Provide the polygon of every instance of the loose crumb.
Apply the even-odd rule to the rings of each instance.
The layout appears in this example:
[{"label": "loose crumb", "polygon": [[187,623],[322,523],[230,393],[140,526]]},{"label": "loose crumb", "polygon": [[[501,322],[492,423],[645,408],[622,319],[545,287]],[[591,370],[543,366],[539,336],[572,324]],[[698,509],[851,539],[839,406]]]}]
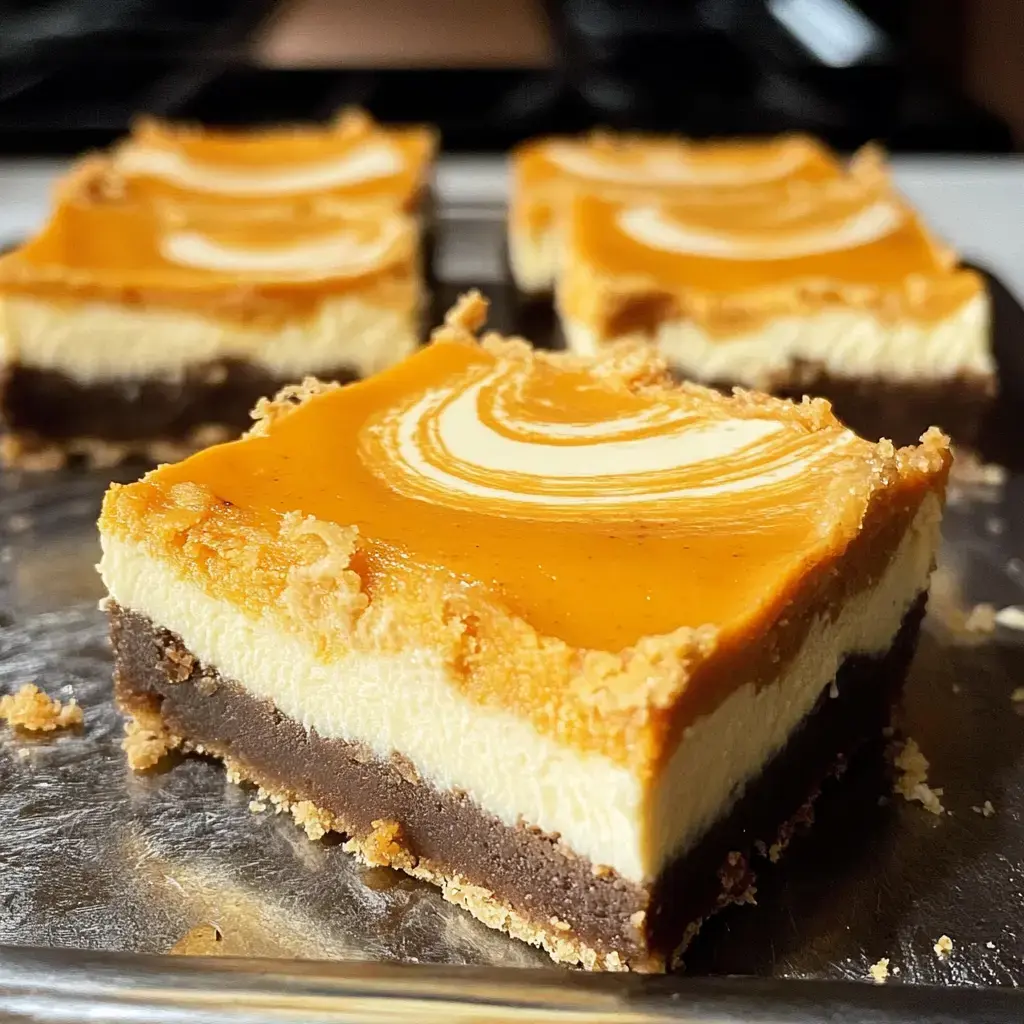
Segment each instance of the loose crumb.
[{"label": "loose crumb", "polygon": [[994,632],[997,619],[997,613],[995,607],[989,603],[979,603],[970,610],[963,625],[965,632],[973,634],[990,634]]},{"label": "loose crumb", "polygon": [[83,723],[83,712],[73,697],[65,704],[48,696],[32,683],[24,684],[14,695],[0,696],[0,720],[6,721],[12,728],[34,732],[46,732],[79,726]]},{"label": "loose crumb", "polygon": [[942,815],[945,811],[940,799],[944,789],[928,787],[927,780],[929,762],[924,756],[915,740],[907,739],[893,761],[900,774],[894,784],[894,790],[907,800],[920,802],[931,814]]},{"label": "loose crumb", "polygon": [[993,950],[996,948],[995,943],[991,941],[986,941],[985,945],[987,949]]},{"label": "loose crumb", "polygon": [[223,936],[219,929],[209,923],[193,927],[177,942],[168,951],[168,955],[201,956],[221,955]]},{"label": "loose crumb", "polygon": [[995,809],[990,800],[986,800],[982,806],[972,805],[971,810],[976,813],[986,818],[990,818],[995,815]]},{"label": "loose crumb", "polygon": [[1017,606],[1007,606],[996,612],[995,619],[996,624],[1004,628],[1019,631],[1024,631],[1024,608]]},{"label": "loose crumb", "polygon": [[961,688],[959,684],[953,682],[952,687],[952,691],[954,694],[958,694],[961,692]]},{"label": "loose crumb", "polygon": [[1018,687],[1012,691],[1010,698],[1013,703],[1024,703],[1024,687]]},{"label": "loose crumb", "polygon": [[936,955],[944,959],[948,958],[953,949],[953,943],[949,936],[943,934],[936,942],[933,947]]},{"label": "loose crumb", "polygon": [[883,957],[876,963],[871,966],[869,970],[870,975],[876,984],[884,984],[889,976],[889,968],[890,960]]},{"label": "loose crumb", "polygon": [[251,813],[255,814],[264,813],[267,809],[267,804],[259,800],[251,800],[248,805],[248,808]]}]

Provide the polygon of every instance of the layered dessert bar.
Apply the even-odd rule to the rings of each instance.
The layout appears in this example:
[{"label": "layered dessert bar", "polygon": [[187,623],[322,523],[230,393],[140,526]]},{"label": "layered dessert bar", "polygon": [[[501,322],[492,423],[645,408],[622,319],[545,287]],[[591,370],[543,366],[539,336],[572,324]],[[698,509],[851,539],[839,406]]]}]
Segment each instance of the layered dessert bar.
[{"label": "layered dessert bar", "polygon": [[671,137],[620,135],[601,132],[582,137],[552,137],[533,140],[517,148],[512,154],[508,247],[510,269],[518,289],[527,295],[548,295],[552,291],[559,265],[564,222],[573,199],[582,193],[622,198],[646,194],[685,194],[693,189],[732,192],[790,179],[813,180],[836,177],[842,173],[841,164],[827,148],[807,136],[791,135],[762,140],[721,141],[702,143]]},{"label": "layered dessert bar", "polygon": [[43,468],[80,454],[97,462],[113,462],[132,453],[171,458],[214,440],[236,435],[249,424],[248,412],[260,396],[312,372],[333,380],[368,375],[406,356],[419,341],[421,293],[416,225],[401,211],[362,212],[249,210],[234,217],[214,209],[168,209],[145,203],[66,197],[39,236],[0,260],[0,409],[5,427],[4,452],[7,463]]},{"label": "layered dessert bar", "polygon": [[950,455],[945,437],[932,430],[913,448],[864,441],[839,424],[824,401],[792,402],[672,383],[649,349],[625,346],[590,362],[494,337],[476,342],[481,302],[472,295],[454,310],[430,347],[367,381],[335,389],[309,381],[264,404],[252,433],[107,492],[100,521],[118,703],[131,717],[127,747],[132,765],[145,768],[170,749],[199,750],[224,760],[232,777],[256,782],[316,837],[337,829],[357,856],[429,880],[482,922],[547,949],[556,960],[598,969],[664,970],[706,917],[729,903],[752,902],[756,849],[783,846],[826,777],[869,736],[878,737],[914,646],[938,541]]},{"label": "layered dessert bar", "polygon": [[831,398],[838,414],[863,432],[878,435],[879,416],[898,410],[903,418],[891,427],[916,439],[937,411],[970,423],[996,390],[995,364],[990,345],[989,302],[982,276],[960,265],[954,252],[937,241],[903,198],[894,192],[875,154],[865,152],[844,179],[812,183],[800,182],[728,196],[619,201],[584,196],[573,207],[557,304],[569,348],[589,355],[624,337],[647,339],[685,378],[718,386],[740,385],[786,395],[813,394]]},{"label": "layered dessert bar", "polygon": [[428,195],[432,165],[437,143],[436,132],[427,126],[382,127],[360,111],[346,111],[330,124],[242,130],[214,129],[142,118],[135,126],[129,138],[92,164],[107,168],[113,181],[132,196],[150,201],[238,203],[339,203],[345,206],[369,206],[401,209],[413,215],[420,211]]}]

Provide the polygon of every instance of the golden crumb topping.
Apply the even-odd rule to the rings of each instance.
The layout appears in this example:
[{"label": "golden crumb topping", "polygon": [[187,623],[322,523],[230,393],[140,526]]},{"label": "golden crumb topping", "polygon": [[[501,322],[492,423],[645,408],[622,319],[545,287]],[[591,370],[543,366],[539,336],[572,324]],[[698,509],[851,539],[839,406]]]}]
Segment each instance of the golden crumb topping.
[{"label": "golden crumb topping", "polygon": [[0,696],[0,720],[5,721],[13,728],[33,732],[47,732],[79,726],[83,723],[83,711],[72,696],[66,704],[45,694],[34,684],[29,683],[22,686],[15,694]]}]

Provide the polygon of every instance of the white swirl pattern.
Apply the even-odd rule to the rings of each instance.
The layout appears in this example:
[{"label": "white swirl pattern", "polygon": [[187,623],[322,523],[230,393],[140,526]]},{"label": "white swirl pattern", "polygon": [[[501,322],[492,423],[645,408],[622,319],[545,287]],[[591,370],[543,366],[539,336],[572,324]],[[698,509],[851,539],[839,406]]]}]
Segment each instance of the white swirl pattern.
[{"label": "white swirl pattern", "polygon": [[778,230],[768,237],[739,230],[716,232],[683,223],[657,206],[628,207],[617,214],[617,225],[624,234],[648,248],[701,257],[763,261],[791,259],[849,250],[875,242],[893,233],[904,222],[904,215],[897,205],[881,199],[837,222],[788,231]]},{"label": "white swirl pattern", "polygon": [[230,245],[208,235],[195,231],[180,231],[169,233],[160,242],[161,253],[165,259],[183,266],[215,272],[236,273],[254,277],[267,276],[276,281],[320,280],[333,274],[349,276],[369,271],[379,265],[390,252],[402,233],[402,224],[396,220],[383,222],[375,236],[369,239],[359,239],[353,232],[340,231],[309,241],[303,241],[285,246],[253,248]]},{"label": "white swirl pattern", "polygon": [[[747,495],[759,500],[768,491],[796,483],[806,490],[805,472],[838,455],[854,436],[841,429],[812,432],[773,418],[713,416],[683,400],[634,404],[608,419],[573,422],[544,415],[543,403],[523,399],[523,389],[530,385],[528,364],[500,361],[493,368],[479,368],[418,396],[414,401],[385,410],[363,428],[359,447],[365,465],[395,490],[413,498],[463,510],[535,518],[575,519],[589,517],[665,520],[682,514],[681,504]],[[537,415],[510,414],[514,406]]]},{"label": "white swirl pattern", "polygon": [[549,160],[571,174],[590,180],[615,184],[645,184],[711,186],[725,186],[764,183],[781,179],[793,174],[805,161],[805,153],[796,147],[785,148],[774,154],[748,163],[695,160],[682,153],[652,153],[627,161],[612,159],[567,143],[552,143],[545,151]]},{"label": "white swirl pattern", "polygon": [[233,169],[195,162],[176,152],[157,148],[139,147],[128,150],[119,158],[118,169],[128,175],[148,175],[196,192],[235,196],[267,197],[353,185],[398,174],[404,167],[403,157],[390,142],[370,142],[332,159],[297,165],[291,164],[252,170]]}]

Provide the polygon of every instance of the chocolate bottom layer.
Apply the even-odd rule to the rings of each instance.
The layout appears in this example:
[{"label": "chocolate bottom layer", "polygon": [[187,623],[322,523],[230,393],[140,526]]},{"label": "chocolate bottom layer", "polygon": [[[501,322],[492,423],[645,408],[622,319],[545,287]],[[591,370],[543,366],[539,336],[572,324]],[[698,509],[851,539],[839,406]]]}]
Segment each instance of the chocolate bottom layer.
[{"label": "chocolate bottom layer", "polygon": [[524,825],[509,826],[476,806],[464,792],[439,791],[420,779],[399,753],[384,761],[357,744],[321,737],[210,668],[198,663],[178,637],[145,618],[112,604],[110,610],[117,699],[126,712],[145,718],[158,712],[167,728],[222,758],[265,787],[306,800],[334,816],[356,840],[370,836],[382,820],[398,823],[403,851],[484,889],[542,935],[558,926],[554,939],[572,938],[603,955],[614,952],[636,969],[662,969],[705,917],[731,902],[742,902],[750,890],[757,851],[787,842],[795,826],[810,819],[810,806],[825,779],[868,739],[879,736],[914,649],[925,600],[923,596],[906,617],[890,650],[882,657],[849,657],[806,721],[718,824],[691,850],[670,864],[650,888],[631,883],[573,853],[555,837]]},{"label": "chocolate bottom layer", "polygon": [[[9,432],[42,445],[84,438],[110,442],[183,441],[211,425],[222,425],[235,435],[251,425],[250,412],[260,397],[271,395],[293,380],[281,378],[254,364],[230,358],[193,366],[179,379],[124,379],[84,384],[56,371],[35,369],[16,365],[7,368],[0,382],[0,413]],[[323,380],[351,381],[357,376],[351,367],[339,366],[319,374]]]}]

